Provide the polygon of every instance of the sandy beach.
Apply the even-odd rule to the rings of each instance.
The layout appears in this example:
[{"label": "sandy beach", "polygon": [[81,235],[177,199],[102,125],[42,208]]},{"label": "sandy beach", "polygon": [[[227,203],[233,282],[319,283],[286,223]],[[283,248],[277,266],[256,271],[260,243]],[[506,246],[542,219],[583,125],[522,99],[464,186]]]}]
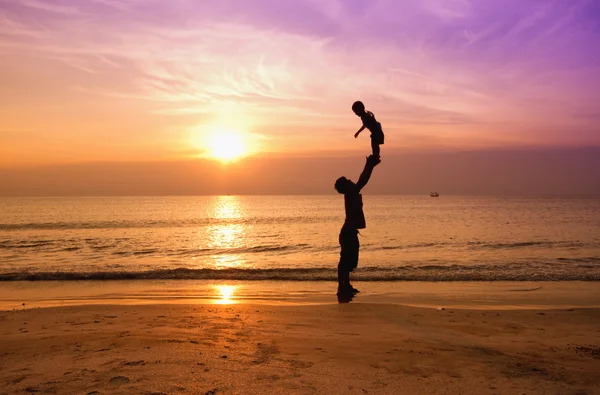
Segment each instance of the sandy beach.
[{"label": "sandy beach", "polygon": [[[394,303],[397,299],[375,302],[366,294],[363,303],[358,296],[351,304],[324,303],[308,304],[257,303],[234,300],[216,303],[176,304],[161,303],[131,304],[82,304],[59,307],[27,308],[0,311],[0,394],[27,393],[88,394],[262,394],[266,393],[299,394],[600,394],[600,310],[596,308],[509,308],[500,303],[496,308],[415,307]],[[597,302],[596,295],[587,298],[584,290],[577,293],[581,300]],[[582,289],[574,285],[554,284],[556,288]],[[443,284],[421,284],[431,290]],[[552,284],[544,284],[540,289],[552,290]]]}]

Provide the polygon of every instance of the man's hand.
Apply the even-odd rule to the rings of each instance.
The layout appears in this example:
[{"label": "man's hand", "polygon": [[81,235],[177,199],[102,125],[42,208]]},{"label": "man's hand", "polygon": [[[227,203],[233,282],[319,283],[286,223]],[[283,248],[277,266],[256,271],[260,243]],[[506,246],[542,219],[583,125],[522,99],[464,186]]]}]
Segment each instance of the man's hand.
[{"label": "man's hand", "polygon": [[381,162],[380,158],[373,155],[371,155],[366,158],[366,164],[372,167],[374,167],[380,163]]}]

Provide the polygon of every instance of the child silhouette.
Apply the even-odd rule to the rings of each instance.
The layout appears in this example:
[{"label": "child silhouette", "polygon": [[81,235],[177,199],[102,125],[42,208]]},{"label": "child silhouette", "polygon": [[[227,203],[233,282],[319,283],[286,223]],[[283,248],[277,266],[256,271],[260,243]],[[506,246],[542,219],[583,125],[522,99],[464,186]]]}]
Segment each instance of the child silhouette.
[{"label": "child silhouette", "polygon": [[375,118],[373,113],[365,110],[364,104],[360,101],[355,101],[352,106],[352,109],[355,114],[361,118],[363,125],[355,134],[354,137],[357,138],[360,133],[366,128],[371,132],[371,143],[373,156],[380,159],[380,148],[379,146],[384,144],[384,136],[381,125]]}]

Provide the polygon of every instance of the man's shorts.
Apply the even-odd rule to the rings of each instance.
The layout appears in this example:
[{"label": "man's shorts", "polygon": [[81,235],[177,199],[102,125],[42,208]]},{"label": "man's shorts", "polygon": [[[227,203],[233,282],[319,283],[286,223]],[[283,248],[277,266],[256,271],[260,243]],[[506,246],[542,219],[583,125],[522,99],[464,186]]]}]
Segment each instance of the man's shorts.
[{"label": "man's shorts", "polygon": [[341,247],[339,267],[351,272],[358,266],[359,250],[358,230],[350,227],[342,227],[339,237],[339,243]]}]

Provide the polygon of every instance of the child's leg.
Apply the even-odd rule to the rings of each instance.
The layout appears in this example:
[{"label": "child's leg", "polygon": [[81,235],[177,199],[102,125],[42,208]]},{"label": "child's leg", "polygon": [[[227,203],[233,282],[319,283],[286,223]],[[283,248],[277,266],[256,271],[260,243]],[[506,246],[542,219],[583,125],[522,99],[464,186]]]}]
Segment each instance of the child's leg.
[{"label": "child's leg", "polygon": [[378,157],[380,156],[380,145],[373,140],[372,139],[371,144],[372,148],[373,156]]}]

